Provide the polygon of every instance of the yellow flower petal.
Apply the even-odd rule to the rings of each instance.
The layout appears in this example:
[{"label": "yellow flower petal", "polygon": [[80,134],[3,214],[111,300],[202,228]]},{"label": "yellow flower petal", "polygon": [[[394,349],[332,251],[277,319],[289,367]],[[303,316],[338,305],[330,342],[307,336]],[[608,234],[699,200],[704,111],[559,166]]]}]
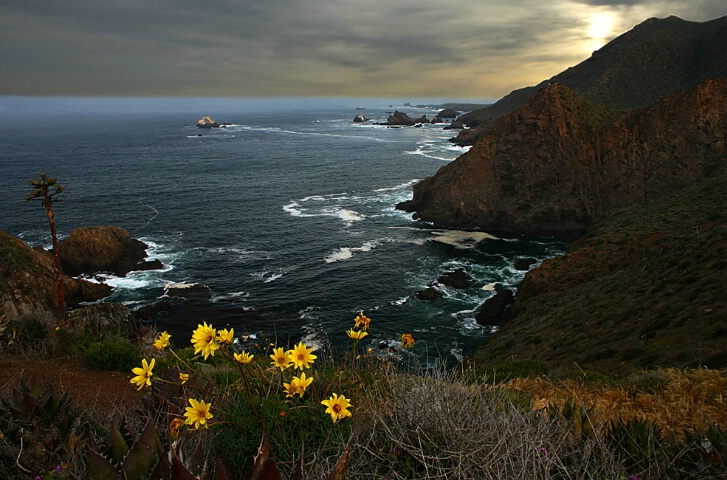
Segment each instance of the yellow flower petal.
[{"label": "yellow flower petal", "polygon": [[313,349],[305,346],[301,341],[290,351],[291,360],[295,368],[302,370],[305,368],[310,368],[311,365],[318,356],[312,354]]},{"label": "yellow flower petal", "polygon": [[184,416],[186,417],[184,424],[193,425],[196,430],[202,426],[207,427],[207,421],[214,416],[210,413],[211,405],[206,403],[203,400],[199,401],[189,398],[190,407],[186,407]]}]

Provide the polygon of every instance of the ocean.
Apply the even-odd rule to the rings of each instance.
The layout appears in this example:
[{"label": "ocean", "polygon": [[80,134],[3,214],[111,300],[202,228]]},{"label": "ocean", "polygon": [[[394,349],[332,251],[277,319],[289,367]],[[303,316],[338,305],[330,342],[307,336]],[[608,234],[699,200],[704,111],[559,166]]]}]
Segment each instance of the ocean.
[{"label": "ocean", "polygon": [[[56,178],[66,189],[55,209],[57,227],[61,239],[77,226],[117,225],[149,245],[149,259],[161,259],[164,269],[130,273],[127,277],[97,276],[116,288],[110,301],[125,302],[132,310],[163,298],[170,286],[189,287],[190,298],[174,296],[171,309],[158,317],[158,328],[170,331],[181,345],[201,321],[282,343],[304,341],[323,347],[342,348],[349,344],[345,333],[361,310],[372,319],[370,335],[361,342],[362,346],[396,345],[402,333],[412,333],[417,343],[411,354],[426,362],[456,362],[484,343],[494,329],[476,324],[475,308],[492,295],[494,283],[513,289],[525,274],[513,265],[522,258],[544,259],[562,254],[566,245],[553,239],[506,236],[497,233],[444,230],[412,220],[410,214],[394,209],[397,203],[411,198],[412,186],[466,151],[447,140],[456,134],[438,125],[398,128],[375,125],[395,110],[432,119],[439,109],[407,105],[404,100],[347,98],[301,99],[54,98],[0,97],[0,227],[32,245],[51,246],[47,221],[41,203],[23,201],[30,190],[27,181],[41,172]],[[437,281],[438,276],[462,267],[475,281],[463,291],[439,286],[445,297],[432,302],[418,300],[416,293]],[[197,119],[208,115],[227,127],[209,130],[196,128]],[[358,112],[372,120],[363,124],[352,122]],[[422,100],[412,104],[437,104],[437,100]]]}]

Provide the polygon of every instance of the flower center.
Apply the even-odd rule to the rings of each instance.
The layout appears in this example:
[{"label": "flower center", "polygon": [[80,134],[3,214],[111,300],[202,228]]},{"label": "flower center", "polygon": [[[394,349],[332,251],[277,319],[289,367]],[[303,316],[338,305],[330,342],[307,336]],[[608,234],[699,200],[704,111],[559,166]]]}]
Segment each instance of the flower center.
[{"label": "flower center", "polygon": [[340,404],[334,404],[332,408],[335,413],[339,413],[342,409]]}]

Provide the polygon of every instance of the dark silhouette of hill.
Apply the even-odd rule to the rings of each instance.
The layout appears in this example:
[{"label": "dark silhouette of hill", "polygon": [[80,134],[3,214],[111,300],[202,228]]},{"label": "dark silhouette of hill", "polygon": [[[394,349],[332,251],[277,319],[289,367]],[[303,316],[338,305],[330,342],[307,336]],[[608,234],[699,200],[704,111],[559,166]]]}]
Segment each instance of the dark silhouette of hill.
[{"label": "dark silhouette of hill", "polygon": [[650,18],[610,42],[592,54],[590,58],[536,85],[512,91],[493,105],[462,115],[459,120],[470,128],[461,132],[452,142],[469,146],[486,131],[494,126],[495,120],[517,109],[532,95],[548,85],[556,82],[567,86],[591,100],[610,108],[628,110],[642,108],[653,104],[664,98],[692,88],[709,79],[727,77],[727,16],[705,22],[692,22],[672,16],[664,19]]}]

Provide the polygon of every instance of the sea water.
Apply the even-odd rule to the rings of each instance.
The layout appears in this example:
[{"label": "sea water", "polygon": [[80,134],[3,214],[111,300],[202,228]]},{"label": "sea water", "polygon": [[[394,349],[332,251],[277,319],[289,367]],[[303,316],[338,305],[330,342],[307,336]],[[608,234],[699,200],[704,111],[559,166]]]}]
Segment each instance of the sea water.
[{"label": "sea water", "polygon": [[[345,346],[353,319],[361,310],[372,319],[370,334],[361,346],[396,345],[402,333],[412,333],[417,343],[413,352],[422,359],[458,360],[485,342],[493,328],[476,324],[475,308],[494,294],[493,284],[514,289],[525,273],[514,268],[517,259],[532,257],[539,261],[562,253],[565,245],[552,239],[515,237],[489,232],[447,231],[414,221],[410,214],[394,209],[397,203],[411,198],[412,186],[466,151],[448,141],[455,134],[439,125],[393,128],[378,124],[395,110],[432,119],[438,110],[388,99],[297,99],[22,98],[0,96],[0,227],[32,245],[51,246],[46,216],[40,203],[23,201],[30,190],[28,180],[41,172],[56,178],[66,188],[54,211],[61,239],[78,226],[115,224],[149,245],[149,259],[161,259],[164,269],[131,273],[125,277],[97,276],[115,288],[109,300],[126,303],[133,309],[158,301],[171,286],[204,286],[210,298],[185,311],[183,297],[174,297],[173,308],[159,317],[159,328],[172,330],[183,343],[201,321],[286,343],[302,340],[319,345]],[[475,281],[463,291],[439,285],[445,297],[429,303],[418,299],[416,293],[437,281],[438,276],[462,267]],[[198,129],[195,122],[205,115],[230,124],[218,129]],[[364,123],[352,122],[358,112],[372,120]]]}]

